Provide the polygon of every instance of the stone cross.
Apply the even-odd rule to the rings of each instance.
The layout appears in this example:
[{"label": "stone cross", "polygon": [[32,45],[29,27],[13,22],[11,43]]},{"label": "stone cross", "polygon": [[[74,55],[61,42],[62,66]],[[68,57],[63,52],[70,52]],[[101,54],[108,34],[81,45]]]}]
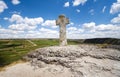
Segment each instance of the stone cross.
[{"label": "stone cross", "polygon": [[59,37],[60,46],[66,46],[67,45],[66,32],[66,25],[69,24],[69,19],[64,16],[66,15],[60,15],[58,19],[57,21],[56,19],[56,25],[59,25],[60,29],[59,33],[60,33],[59,35],[60,39]]}]

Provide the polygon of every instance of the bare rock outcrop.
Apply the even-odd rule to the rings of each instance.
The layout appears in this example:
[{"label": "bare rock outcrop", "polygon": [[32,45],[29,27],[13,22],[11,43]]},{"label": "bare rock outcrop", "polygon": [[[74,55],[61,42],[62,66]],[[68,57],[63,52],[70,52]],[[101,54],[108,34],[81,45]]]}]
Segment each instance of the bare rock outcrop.
[{"label": "bare rock outcrop", "polygon": [[102,48],[100,48],[96,46],[92,45],[72,45],[68,46],[60,46],[62,47],[57,46],[47,47],[38,49],[28,54],[29,55],[25,58],[29,60],[30,60],[32,65],[34,66],[38,66],[38,67],[42,68],[46,67],[46,64],[56,65],[60,65],[64,67],[69,69],[69,70],[72,74],[72,76],[70,77],[120,77],[120,51],[115,49],[111,49],[107,48],[108,49]]}]

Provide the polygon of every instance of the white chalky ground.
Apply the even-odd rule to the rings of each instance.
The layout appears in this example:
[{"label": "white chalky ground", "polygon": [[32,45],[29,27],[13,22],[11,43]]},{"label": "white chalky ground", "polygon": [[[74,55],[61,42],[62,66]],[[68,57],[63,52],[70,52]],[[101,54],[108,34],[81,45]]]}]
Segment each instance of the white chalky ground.
[{"label": "white chalky ground", "polygon": [[[31,56],[34,56],[34,58],[31,58],[36,61],[33,61],[32,66],[30,62],[17,64],[13,66],[8,67],[5,71],[0,72],[0,77],[120,77],[120,51],[115,49],[102,49],[95,46],[86,45],[82,45],[76,46],[78,45],[74,45],[72,46],[61,46],[63,47],[56,46],[41,48],[34,51],[36,52],[32,53],[31,52]],[[39,68],[37,67],[40,66]]]}]

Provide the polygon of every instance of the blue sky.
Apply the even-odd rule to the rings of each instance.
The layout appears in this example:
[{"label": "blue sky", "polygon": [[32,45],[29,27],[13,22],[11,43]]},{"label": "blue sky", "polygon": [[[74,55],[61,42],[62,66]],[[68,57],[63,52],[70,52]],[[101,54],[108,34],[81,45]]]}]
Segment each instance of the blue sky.
[{"label": "blue sky", "polygon": [[109,37],[116,38],[120,38],[120,0],[0,0],[0,38],[58,38],[59,36],[59,26],[57,26],[55,25],[55,21],[58,17],[61,14],[67,15],[65,16],[68,17],[70,21],[70,24],[67,25],[67,38],[77,39],[88,38],[102,38]]}]

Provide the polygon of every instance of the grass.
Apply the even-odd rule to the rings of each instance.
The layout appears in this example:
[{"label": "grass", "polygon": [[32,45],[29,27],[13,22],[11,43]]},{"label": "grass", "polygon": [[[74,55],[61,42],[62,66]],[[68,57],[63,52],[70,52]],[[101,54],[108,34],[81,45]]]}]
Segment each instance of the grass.
[{"label": "grass", "polygon": [[[31,43],[26,40],[0,40],[0,67],[2,67],[12,63],[16,61],[21,60],[23,56],[24,56],[29,52],[38,48],[50,46],[59,45],[59,40],[47,39],[38,39],[34,40],[30,40],[38,46],[33,46]],[[68,44],[78,44],[78,42],[68,40]]]},{"label": "grass", "polygon": [[[31,51],[37,49],[37,48],[46,47],[50,46],[59,45],[59,40],[55,39],[33,39],[29,41],[31,41],[37,45],[38,46],[35,46],[28,41],[27,40],[19,39],[16,39],[12,40],[0,40],[0,68],[12,63],[14,63],[15,62],[23,59],[21,58]],[[82,44],[80,43],[85,44],[96,44],[98,47],[103,48],[106,46],[111,44],[120,45],[120,39],[114,39],[105,38],[101,39],[90,39],[82,40],[84,39],[80,40],[68,40],[68,43],[69,45],[74,44],[72,45],[78,44]]]}]

